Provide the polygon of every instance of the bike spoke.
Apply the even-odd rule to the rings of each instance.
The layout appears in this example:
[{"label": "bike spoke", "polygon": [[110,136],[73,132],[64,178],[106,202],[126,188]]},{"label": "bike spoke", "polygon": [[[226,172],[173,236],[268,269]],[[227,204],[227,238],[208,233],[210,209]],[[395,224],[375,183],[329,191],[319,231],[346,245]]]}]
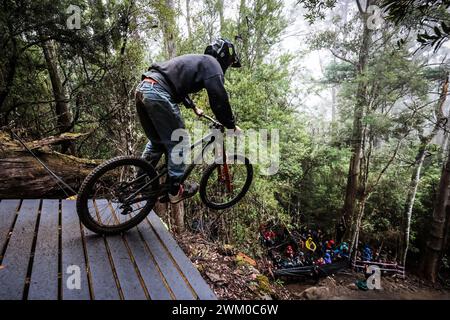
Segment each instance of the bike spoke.
[{"label": "bike spoke", "polygon": [[[88,206],[88,210],[91,217],[100,225],[107,227],[116,227],[128,222],[136,216],[147,203],[149,201],[154,202],[157,194],[157,190],[152,190],[151,178],[146,174],[138,174],[140,168],[133,165],[122,165],[104,173],[95,183],[91,190],[93,206]],[[140,206],[133,205],[135,201],[139,201]],[[129,199],[129,204],[127,205],[126,199]]]}]

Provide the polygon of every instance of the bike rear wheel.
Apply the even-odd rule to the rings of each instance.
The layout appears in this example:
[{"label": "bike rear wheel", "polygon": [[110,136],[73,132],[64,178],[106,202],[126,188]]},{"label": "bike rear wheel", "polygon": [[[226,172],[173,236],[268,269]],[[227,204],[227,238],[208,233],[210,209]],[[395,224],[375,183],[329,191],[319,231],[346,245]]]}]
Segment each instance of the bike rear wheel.
[{"label": "bike rear wheel", "polygon": [[93,170],[85,179],[80,189],[77,199],[77,212],[81,221],[85,227],[98,234],[115,234],[126,231],[140,223],[150,212],[153,208],[157,200],[159,188],[159,184],[158,179],[154,179],[157,175],[155,170],[151,164],[140,158],[132,157],[116,157],[102,164]]},{"label": "bike rear wheel", "polygon": [[203,175],[200,184],[200,196],[205,205],[211,209],[220,210],[228,208],[234,205],[242,199],[249,189],[253,178],[253,168],[248,159],[240,155],[232,155],[228,157],[231,160],[226,163],[222,164],[216,162],[212,165],[208,166]]}]

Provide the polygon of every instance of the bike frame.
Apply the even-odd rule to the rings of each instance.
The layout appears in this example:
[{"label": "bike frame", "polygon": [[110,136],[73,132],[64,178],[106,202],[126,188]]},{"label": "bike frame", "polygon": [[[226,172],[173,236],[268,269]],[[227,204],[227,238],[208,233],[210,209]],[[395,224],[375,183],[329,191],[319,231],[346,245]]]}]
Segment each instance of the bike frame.
[{"label": "bike frame", "polygon": [[[214,119],[206,115],[199,116],[212,122],[211,127],[210,125],[211,132],[205,136],[198,140],[193,143],[190,147],[191,153],[198,146],[202,145],[202,149],[201,153],[196,156],[193,163],[188,166],[185,170],[180,182],[184,182],[189,176],[197,164],[203,157],[209,146],[211,146],[215,141],[215,136],[213,132],[214,129],[219,129],[223,134],[224,130],[224,126],[220,123]],[[159,168],[155,168],[157,175],[152,179],[146,183],[133,193],[124,200],[124,204],[129,205],[142,201],[149,199],[151,197],[140,197],[134,200],[133,198],[143,190],[144,190],[153,183],[168,173],[168,169],[166,164]],[[222,143],[222,150],[221,150],[225,164],[226,156],[225,147],[225,143]],[[130,182],[126,185],[131,185],[146,176],[145,174]]]}]

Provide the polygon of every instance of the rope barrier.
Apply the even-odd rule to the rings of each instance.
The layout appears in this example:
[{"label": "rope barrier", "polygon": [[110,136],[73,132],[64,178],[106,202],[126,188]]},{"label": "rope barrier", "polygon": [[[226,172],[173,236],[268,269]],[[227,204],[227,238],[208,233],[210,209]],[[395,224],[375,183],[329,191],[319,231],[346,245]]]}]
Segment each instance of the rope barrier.
[{"label": "rope barrier", "polygon": [[364,261],[354,261],[356,262],[352,262],[352,267],[357,269],[359,268],[363,269],[369,265],[376,265],[381,267],[379,271],[392,272],[397,273],[402,275],[404,278],[405,274],[405,267],[397,264],[384,263],[380,262]]},{"label": "rope barrier", "polygon": [[16,134],[12,128],[10,128],[10,130],[13,135],[20,143],[25,149],[25,150],[29,152],[54,179],[55,180],[57,185],[66,195],[69,199],[71,196],[63,187],[63,186],[73,193],[73,194],[77,194],[77,192],[60,177],[51,170],[44,162],[40,160],[34,152],[29,148],[26,145],[20,137]]}]

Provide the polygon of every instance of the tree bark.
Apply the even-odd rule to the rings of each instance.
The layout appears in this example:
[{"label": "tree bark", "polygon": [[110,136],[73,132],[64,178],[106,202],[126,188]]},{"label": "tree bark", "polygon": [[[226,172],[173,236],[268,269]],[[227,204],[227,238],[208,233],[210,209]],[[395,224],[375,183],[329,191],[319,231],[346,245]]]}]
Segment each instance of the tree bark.
[{"label": "tree bark", "polygon": [[18,57],[17,48],[15,43],[15,39],[14,38],[13,43],[14,43],[13,48],[11,55],[8,60],[8,65],[6,66],[7,70],[5,80],[5,82],[0,90],[0,112],[3,108],[3,106],[11,90],[11,89],[14,79],[16,73]]},{"label": "tree bark", "polygon": [[190,39],[192,39],[192,34],[191,17],[190,4],[190,0],[186,0],[186,21],[187,25],[188,37]]},{"label": "tree bark", "polygon": [[412,174],[407,196],[404,208],[403,226],[403,238],[401,242],[401,246],[400,250],[401,254],[400,259],[400,263],[404,266],[406,266],[406,262],[407,254],[409,247],[410,229],[413,207],[420,179],[420,176],[423,164],[426,154],[426,146],[420,147],[418,154],[416,163]]},{"label": "tree bark", "polygon": [[121,113],[121,122],[125,125],[124,136],[121,135],[122,145],[125,150],[127,155],[134,155],[134,146],[136,139],[135,121],[136,119],[134,101],[130,94],[131,91],[128,84],[128,80],[126,76],[127,70],[130,66],[126,63],[126,53],[128,41],[128,36],[131,20],[132,13],[135,3],[134,1],[130,1],[127,11],[126,19],[124,23],[124,27],[122,39],[122,44],[120,52],[120,80],[122,92],[122,95],[119,96],[120,102],[123,106],[120,111]]},{"label": "tree bark", "polygon": [[[362,219],[364,215],[365,210],[365,206],[368,200],[375,189],[377,187],[383,176],[392,164],[396,157],[400,148],[402,141],[407,137],[407,132],[397,143],[396,147],[387,163],[385,164],[383,168],[379,173],[373,184],[367,186],[368,176],[368,170],[361,187],[361,193],[358,204],[358,211],[354,214],[353,218],[351,231],[350,236],[350,251],[352,259],[356,258],[356,253],[358,246],[359,236]],[[367,158],[367,162],[371,161]]]},{"label": "tree bark", "polygon": [[[350,235],[351,224],[354,216],[358,201],[358,196],[360,173],[360,164],[363,150],[362,149],[363,126],[362,121],[366,104],[367,84],[365,81],[360,81],[358,85],[356,96],[356,103],[354,108],[353,127],[351,141],[352,153],[349,167],[344,204],[343,209],[343,214],[345,223],[346,231],[344,238],[348,239]],[[361,45],[359,54],[359,58],[357,66],[357,77],[361,77],[366,72],[369,56],[369,51],[372,41],[372,31],[367,26],[368,13],[360,12],[364,26]]]},{"label": "tree bark", "polygon": [[[165,0],[164,5],[165,9],[159,13],[165,12],[165,14],[160,14],[160,21],[162,21],[162,29],[164,41],[165,46],[167,55],[169,59],[176,57],[177,53],[176,40],[176,32],[177,30],[175,16],[175,5],[173,0]],[[179,203],[170,205],[170,212],[172,219],[173,223],[173,230],[177,233],[182,233],[184,230],[184,217],[185,213],[184,208],[184,202]],[[166,211],[169,209],[167,205],[159,204],[156,212],[160,211],[161,216],[165,210]]]},{"label": "tree bark", "polygon": [[447,222],[450,217],[450,208],[448,204],[450,181],[450,150],[447,150],[447,160],[443,168],[442,172],[437,196],[428,237],[429,239],[426,244],[422,260],[422,264],[421,268],[422,274],[425,278],[435,283],[437,279],[437,274],[443,250],[445,249],[445,242],[447,235]]},{"label": "tree bark", "polygon": [[[72,125],[72,118],[65,89],[60,77],[56,57],[56,52],[54,43],[50,41],[45,41],[42,45],[44,55],[52,86],[55,103],[55,109],[57,117],[57,127],[59,133],[70,132]],[[75,150],[73,142],[69,141],[62,144],[62,153],[67,153],[69,150],[71,154],[75,154]]]},{"label": "tree bark", "polygon": [[159,19],[161,22],[163,36],[165,49],[168,58],[170,59],[175,57],[177,53],[176,42],[176,31],[177,27],[175,18],[176,14],[174,0],[163,0],[163,3],[160,4],[161,7],[159,11]]},{"label": "tree bark", "polygon": [[[14,32],[12,23],[10,19],[8,19],[6,25],[7,25],[8,33],[10,39],[3,42],[2,45],[6,45],[10,40],[11,44],[11,47],[8,58],[8,62],[5,68],[6,72],[5,73],[4,83],[1,83],[0,90],[0,111],[2,111],[3,107],[12,87],[16,73],[19,56],[19,51],[16,37],[14,36]],[[3,7],[6,17],[8,15],[6,6],[5,2]],[[1,50],[8,51],[6,47]],[[4,119],[6,124],[7,119]]]},{"label": "tree bark", "polygon": [[362,219],[364,215],[365,208],[366,202],[369,196],[368,194],[361,199],[359,206],[357,214],[355,215],[355,219],[353,223],[354,225],[354,232],[352,233],[352,237],[351,241],[350,246],[351,259],[354,260],[356,257],[357,252],[359,243],[359,237]]},{"label": "tree bark", "polygon": [[223,36],[224,30],[224,0],[217,0],[217,8],[219,15],[220,28],[220,32],[221,36]]},{"label": "tree bark", "polygon": [[[66,194],[61,190],[56,182],[35,158],[27,151],[23,147],[18,141],[14,140],[6,133],[0,131],[0,171],[2,174],[2,179],[0,179],[0,198],[41,198],[66,197]],[[99,161],[83,159],[59,153],[51,150],[48,146],[76,140],[81,134],[67,134],[55,137],[49,137],[38,141],[34,141],[26,143],[27,147],[31,149],[47,166],[73,188],[77,190],[86,176],[100,163]]]},{"label": "tree bark", "polygon": [[247,7],[246,0],[240,0],[239,7],[239,13],[237,29],[238,29],[238,34],[242,40],[242,46],[241,50],[240,55],[242,66],[250,66],[249,62],[250,58],[249,49],[249,29],[247,13]]},{"label": "tree bark", "polygon": [[412,174],[407,197],[404,208],[403,236],[401,243],[400,254],[400,261],[404,267],[406,264],[406,260],[409,247],[410,229],[414,203],[420,179],[421,170],[426,156],[426,150],[432,140],[440,130],[441,126],[445,119],[443,110],[448,91],[449,79],[447,75],[442,88],[439,101],[437,103],[435,112],[437,119],[436,123],[431,133],[422,139],[416,159],[415,166]]}]

